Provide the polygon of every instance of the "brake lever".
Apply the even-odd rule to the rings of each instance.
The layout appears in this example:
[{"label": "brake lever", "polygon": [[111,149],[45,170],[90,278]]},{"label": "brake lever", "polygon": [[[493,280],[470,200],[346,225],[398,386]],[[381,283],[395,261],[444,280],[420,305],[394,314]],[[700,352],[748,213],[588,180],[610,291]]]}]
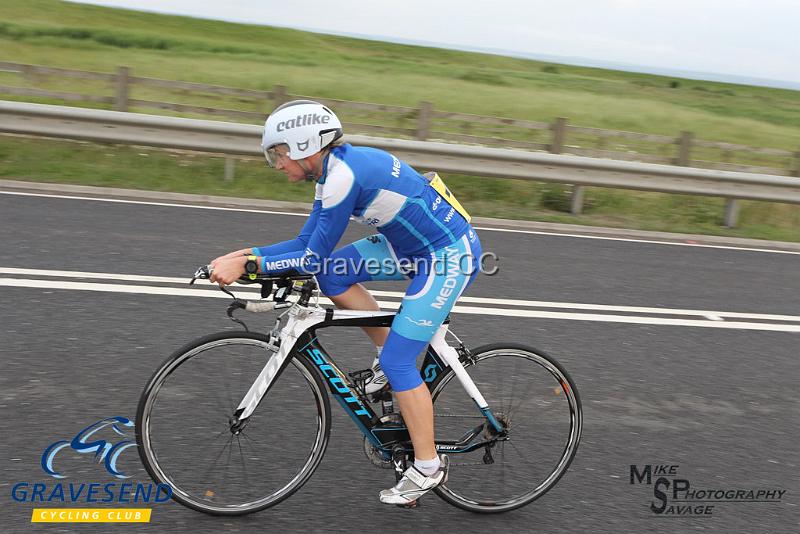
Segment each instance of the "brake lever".
[{"label": "brake lever", "polygon": [[197,279],[210,279],[211,274],[213,271],[213,267],[207,265],[197,269],[189,283],[192,286]]}]

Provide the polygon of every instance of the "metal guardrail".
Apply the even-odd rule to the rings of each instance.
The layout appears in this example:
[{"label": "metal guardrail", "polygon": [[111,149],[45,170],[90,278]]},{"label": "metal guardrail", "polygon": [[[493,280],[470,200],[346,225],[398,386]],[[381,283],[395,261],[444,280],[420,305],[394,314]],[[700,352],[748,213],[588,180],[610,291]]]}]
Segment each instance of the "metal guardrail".
[{"label": "metal guardrail", "polygon": [[[800,203],[800,179],[788,177],[603,159],[441,143],[349,135],[345,140],[354,144],[376,147],[389,151],[417,168],[473,175],[566,183],[574,185],[572,213],[579,213],[583,192],[581,185],[721,197],[728,199],[725,220],[727,226],[735,226],[738,208],[736,198],[778,202]],[[0,101],[0,132],[111,143],[119,143],[244,156],[261,156],[260,147],[261,126],[58,106]]]}]

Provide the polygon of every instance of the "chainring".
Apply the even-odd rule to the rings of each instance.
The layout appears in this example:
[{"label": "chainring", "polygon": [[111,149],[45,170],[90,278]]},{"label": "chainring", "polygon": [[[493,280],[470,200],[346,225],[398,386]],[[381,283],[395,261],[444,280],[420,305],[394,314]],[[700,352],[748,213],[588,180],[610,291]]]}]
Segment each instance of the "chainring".
[{"label": "chainring", "polygon": [[364,451],[367,457],[374,466],[383,469],[393,469],[391,458],[385,458],[384,454],[377,448],[365,437],[363,439],[364,447]]}]

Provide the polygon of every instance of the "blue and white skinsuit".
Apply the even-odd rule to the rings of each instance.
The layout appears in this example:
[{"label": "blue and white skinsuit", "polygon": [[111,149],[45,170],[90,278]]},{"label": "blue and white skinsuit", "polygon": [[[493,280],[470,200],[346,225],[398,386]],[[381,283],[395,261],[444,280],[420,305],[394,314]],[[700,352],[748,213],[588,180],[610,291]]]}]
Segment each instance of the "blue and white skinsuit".
[{"label": "blue and white skinsuit", "polygon": [[[265,247],[253,247],[253,254],[262,257],[261,268],[264,273],[279,273],[291,269],[316,275],[321,291],[327,296],[339,295],[358,282],[412,278],[380,356],[380,364],[395,392],[413,389],[422,383],[416,364],[416,356],[424,349],[459,297],[474,279],[478,271],[481,246],[476,233],[462,213],[463,209],[457,209],[420,174],[394,156],[381,150],[344,144],[333,148],[323,161],[323,173],[317,183],[312,212],[297,238]],[[333,251],[345,231],[351,216],[357,221],[376,228],[379,233]]]}]

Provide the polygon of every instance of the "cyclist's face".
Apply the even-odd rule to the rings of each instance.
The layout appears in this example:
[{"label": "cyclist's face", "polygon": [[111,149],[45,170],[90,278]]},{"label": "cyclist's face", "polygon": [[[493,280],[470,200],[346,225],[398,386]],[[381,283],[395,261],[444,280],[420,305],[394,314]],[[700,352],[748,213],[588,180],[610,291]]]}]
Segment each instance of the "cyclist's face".
[{"label": "cyclist's face", "polygon": [[288,180],[293,183],[305,180],[309,171],[318,167],[321,157],[319,152],[307,157],[296,161],[289,158],[289,150],[287,145],[279,145],[268,150],[265,154],[268,164],[287,175]]},{"label": "cyclist's face", "polygon": [[288,181],[292,183],[303,181],[306,175],[305,171],[297,161],[292,160],[287,156],[279,159],[275,168],[287,175]]},{"label": "cyclist's face", "polygon": [[265,155],[268,165],[286,174],[290,182],[297,182],[302,181],[305,177],[305,172],[302,166],[289,157],[289,146],[282,144],[270,148],[265,151]]}]

